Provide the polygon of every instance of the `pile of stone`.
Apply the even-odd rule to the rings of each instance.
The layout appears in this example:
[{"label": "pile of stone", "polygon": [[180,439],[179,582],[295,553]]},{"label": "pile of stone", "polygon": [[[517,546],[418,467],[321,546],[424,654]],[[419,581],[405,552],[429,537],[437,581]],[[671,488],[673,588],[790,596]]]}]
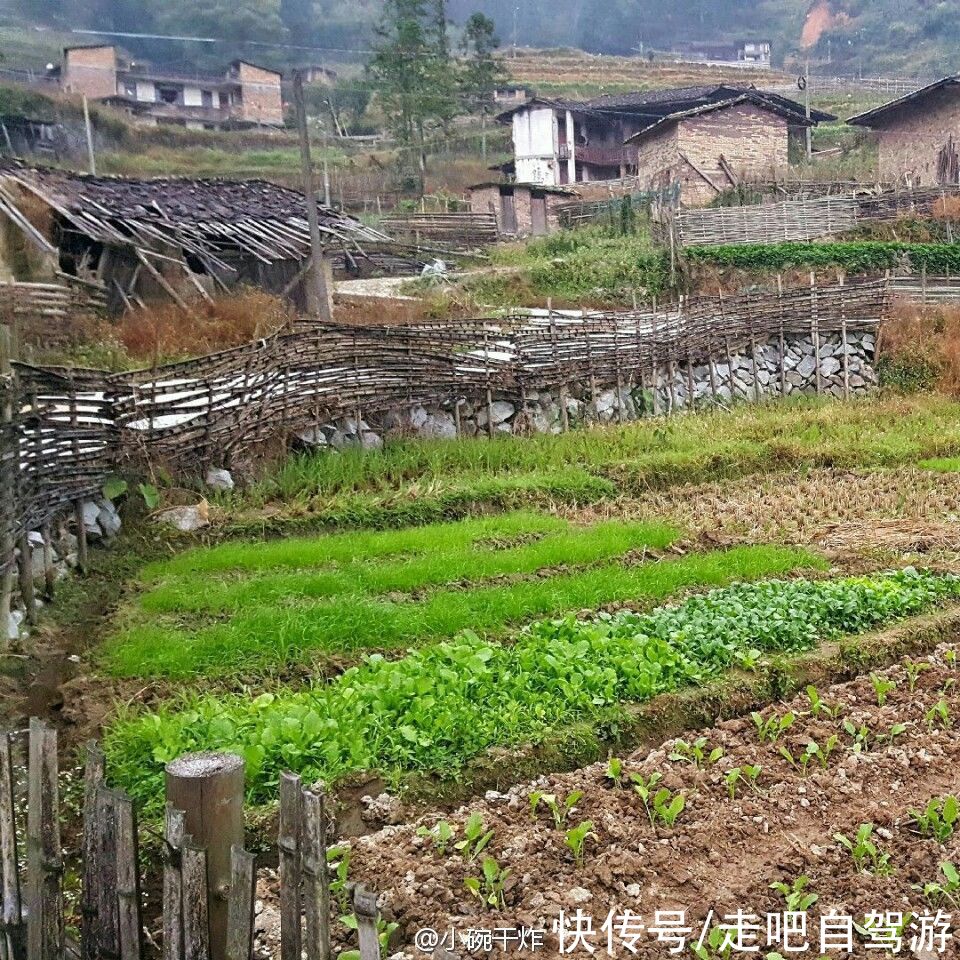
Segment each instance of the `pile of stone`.
[{"label": "pile of stone", "polygon": [[[60,580],[79,564],[77,537],[74,518],[72,514],[53,527],[49,545],[40,531],[32,530],[27,535],[30,551],[32,573],[35,584],[43,584],[46,576],[46,555],[49,548],[55,579]],[[121,530],[121,519],[115,505],[108,498],[99,498],[82,502],[82,520],[88,542],[110,543]],[[23,639],[28,635],[25,624],[26,615],[19,597],[15,594],[13,603],[5,624],[0,622],[0,640],[11,642]],[[20,552],[16,549],[15,558],[19,561]],[[37,605],[42,607],[42,600],[36,598]]]}]

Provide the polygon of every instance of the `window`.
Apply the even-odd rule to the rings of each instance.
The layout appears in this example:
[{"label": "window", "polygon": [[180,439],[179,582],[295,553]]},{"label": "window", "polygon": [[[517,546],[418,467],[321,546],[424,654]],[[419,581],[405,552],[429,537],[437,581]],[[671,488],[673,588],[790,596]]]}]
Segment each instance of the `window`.
[{"label": "window", "polygon": [[123,95],[130,98],[135,99],[137,98],[137,87],[135,82],[131,81],[125,81],[123,84]]},{"label": "window", "polygon": [[176,104],[179,102],[180,92],[178,88],[174,87],[157,87],[157,101],[162,103],[171,104]]},{"label": "window", "polygon": [[208,90],[203,90],[201,93],[202,106],[205,108],[213,108],[213,92]]}]

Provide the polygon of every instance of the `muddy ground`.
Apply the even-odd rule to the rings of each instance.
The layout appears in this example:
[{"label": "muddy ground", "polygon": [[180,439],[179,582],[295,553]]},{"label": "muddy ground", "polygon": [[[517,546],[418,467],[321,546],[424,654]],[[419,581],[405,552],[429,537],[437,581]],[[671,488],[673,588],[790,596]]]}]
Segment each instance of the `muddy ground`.
[{"label": "muddy ground", "polygon": [[[922,893],[923,886],[939,879],[940,864],[960,858],[960,834],[940,841],[921,835],[910,813],[936,797],[960,793],[960,745],[954,725],[960,716],[956,646],[942,646],[927,659],[912,691],[907,671],[899,665],[879,675],[897,684],[881,707],[869,677],[819,690],[830,711],[814,716],[807,695],[764,711],[765,720],[792,712],[797,719],[776,742],[762,742],[751,719],[733,719],[684,737],[689,743],[701,735],[724,755],[703,767],[669,757],[677,750],[675,740],[624,758],[620,783],[610,780],[606,762],[492,793],[447,815],[430,814],[351,841],[350,879],[381,893],[384,914],[400,925],[394,936],[396,950],[417,957],[417,931],[456,932],[455,952],[462,956],[485,956],[488,950],[468,942],[468,931],[524,927],[545,932],[540,956],[561,955],[555,921],[582,913],[593,918],[593,935],[584,937],[598,955],[607,955],[607,931],[600,928],[614,911],[613,953],[618,956],[661,957],[670,955],[670,945],[649,932],[658,911],[685,911],[685,925],[692,928],[683,956],[708,922],[711,928],[740,911],[758,916],[763,929],[751,935],[762,956],[784,946],[768,942],[767,915],[787,911],[786,900],[770,886],[809,878],[808,955],[819,956],[821,918],[833,914],[855,918],[860,926],[873,911],[913,914],[917,932],[907,923],[900,952],[906,957],[958,956],[952,940],[943,954],[911,948],[926,915],[960,913],[952,899]],[[630,777],[662,775],[660,786],[685,797],[686,805],[673,827],[652,823]],[[445,820],[461,840],[470,814],[478,814],[493,837],[472,863],[450,845],[442,853],[423,831]],[[481,862],[487,854],[509,872],[501,908],[484,905],[466,889],[467,878],[482,876]],[[834,835],[853,837],[864,823],[873,825],[872,841],[885,867],[868,858],[861,870]],[[271,883],[261,883],[258,922],[261,949],[269,953],[276,945],[275,904]],[[531,815],[530,795],[534,790],[555,795],[561,803],[575,791],[583,792],[559,829],[546,808]],[[834,735],[838,740],[824,767],[815,759],[802,773],[781,752],[785,748],[798,759],[811,741],[825,749]],[[592,824],[581,865],[564,842],[567,829],[589,819]],[[732,798],[726,781],[730,768],[762,767],[754,789],[740,781]],[[854,931],[854,956],[889,956],[865,935]],[[619,926],[625,911],[632,911],[630,937]],[[335,923],[343,946],[350,944],[344,927]],[[586,956],[591,952],[582,942],[571,952]],[[865,727],[866,743],[856,750],[857,735]]]}]

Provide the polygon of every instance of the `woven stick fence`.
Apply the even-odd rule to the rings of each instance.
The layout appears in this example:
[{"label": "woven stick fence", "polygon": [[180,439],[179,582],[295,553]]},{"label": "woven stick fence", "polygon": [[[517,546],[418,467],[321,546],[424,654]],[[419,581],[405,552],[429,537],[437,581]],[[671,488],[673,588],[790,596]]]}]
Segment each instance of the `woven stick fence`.
[{"label": "woven stick fence", "polygon": [[682,210],[677,213],[677,233],[682,246],[705,246],[750,243],[764,244],[808,240],[835,235],[854,229],[860,222],[893,220],[907,216],[929,216],[950,197],[959,195],[960,187],[938,187],[906,191],[888,191],[880,194],[861,196],[827,196],[783,201],[779,203],[748,206]]},{"label": "woven stick fence", "polygon": [[[162,876],[162,912],[147,909],[137,810],[128,796],[109,785],[104,755],[94,741],[86,749],[81,829],[76,850],[62,846],[65,821],[61,808],[57,734],[54,728],[34,718],[26,731],[0,731],[0,959],[5,960],[134,960],[159,952],[164,960],[250,960],[254,953],[255,857],[243,848],[243,761],[230,754],[194,754],[167,765],[167,797],[174,793],[172,770],[183,765],[191,766],[187,797],[203,810],[180,810],[169,799],[163,825],[161,862],[147,869]],[[278,845],[280,856],[280,956],[284,960],[330,960],[332,917],[327,852],[331,827],[322,787],[304,788],[298,776],[282,775]],[[336,912],[353,907],[361,960],[379,960],[382,950],[378,935],[377,895],[359,885],[347,884]],[[63,878],[68,865],[78,864],[80,917],[75,927],[67,922]],[[225,805],[237,808],[235,843],[214,824]],[[227,784],[217,773],[225,765],[239,773]],[[191,822],[208,836],[190,835]]]},{"label": "woven stick fence", "polygon": [[125,464],[146,460],[193,472],[211,463],[226,464],[253,445],[343,417],[357,417],[420,405],[456,405],[463,398],[505,397],[522,401],[532,391],[576,384],[638,384],[664,364],[689,365],[728,359],[730,348],[788,334],[843,332],[876,327],[888,312],[889,286],[883,281],[787,289],[779,292],[686,300],[681,304],[620,314],[540,311],[511,317],[394,327],[369,327],[308,323],[240,347],[155,369],[120,373],[36,367],[15,362],[9,375],[0,379],[0,574],[0,606],[8,602],[15,546],[19,548],[21,582],[31,574],[29,534],[67,510],[75,513],[83,553],[82,500],[98,494],[105,479]]},{"label": "woven stick fence", "polygon": [[473,249],[494,244],[500,239],[496,216],[492,213],[463,211],[438,213],[422,212],[407,214],[391,214],[382,218],[381,224],[393,237],[416,241],[427,240],[443,244],[453,249]]}]

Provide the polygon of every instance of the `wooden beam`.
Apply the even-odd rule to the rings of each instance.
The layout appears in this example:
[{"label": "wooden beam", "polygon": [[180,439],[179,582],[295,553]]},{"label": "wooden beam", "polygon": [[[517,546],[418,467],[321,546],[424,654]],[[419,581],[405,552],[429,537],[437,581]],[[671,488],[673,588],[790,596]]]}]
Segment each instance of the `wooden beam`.
[{"label": "wooden beam", "polygon": [[679,155],[681,160],[688,164],[717,194],[721,193],[722,189],[698,166],[684,153],[680,151]]}]

